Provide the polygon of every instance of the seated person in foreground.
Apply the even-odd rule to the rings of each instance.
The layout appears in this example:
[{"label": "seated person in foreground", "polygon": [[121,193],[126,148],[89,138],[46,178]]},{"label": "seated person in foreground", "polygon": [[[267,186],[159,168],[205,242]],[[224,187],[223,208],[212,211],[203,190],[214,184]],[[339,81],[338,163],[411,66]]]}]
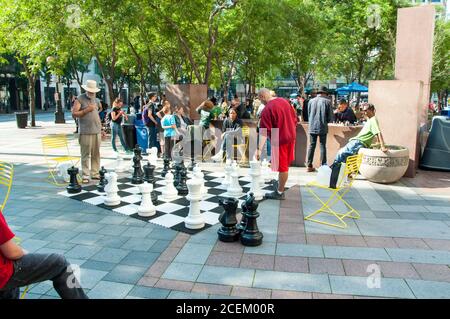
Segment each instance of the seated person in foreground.
[{"label": "seated person in foreground", "polygon": [[220,151],[212,157],[212,160],[216,162],[222,160],[224,156],[225,151],[229,159],[231,154],[226,150],[231,150],[234,138],[234,137],[239,136],[242,131],[242,127],[243,125],[242,121],[238,117],[236,109],[230,109],[229,113],[229,117],[224,121],[222,131],[223,131],[222,136],[222,142]]},{"label": "seated person in foreground", "polygon": [[332,166],[337,165],[341,163],[345,163],[347,158],[358,153],[359,149],[364,148],[369,148],[372,144],[373,138],[376,136],[381,146],[381,151],[387,152],[388,150],[385,145],[379,126],[378,122],[375,116],[375,108],[373,104],[364,104],[363,107],[363,111],[366,117],[367,117],[367,121],[362,129],[359,134],[355,137],[350,139],[348,143],[341,149],[339,151]]},{"label": "seated person in foreground", "polygon": [[29,254],[25,251],[12,240],[16,236],[13,234],[0,211],[0,299],[18,299],[20,292],[19,287],[24,287],[34,283],[42,282],[48,280],[53,281],[53,286],[62,299],[88,299],[73,272],[69,264],[63,256],[59,254]]},{"label": "seated person in foreground", "polygon": [[341,99],[343,100],[340,100],[338,108],[334,112],[334,121],[338,123],[342,123],[349,122],[350,124],[354,124],[357,120],[355,114],[352,109],[348,105],[347,101],[345,99]]}]

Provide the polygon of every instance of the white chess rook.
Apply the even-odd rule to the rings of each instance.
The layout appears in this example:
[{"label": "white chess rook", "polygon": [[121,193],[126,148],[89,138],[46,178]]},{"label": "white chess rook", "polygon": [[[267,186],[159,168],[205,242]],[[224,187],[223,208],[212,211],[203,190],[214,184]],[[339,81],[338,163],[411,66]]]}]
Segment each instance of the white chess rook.
[{"label": "white chess rook", "polygon": [[263,193],[261,189],[261,183],[260,185],[261,175],[261,165],[259,161],[252,161],[251,160],[250,165],[251,186],[249,193],[253,193],[255,198],[255,200],[262,200],[263,198]]},{"label": "white chess rook", "polygon": [[142,195],[141,205],[139,206],[138,211],[138,215],[144,217],[148,217],[152,216],[156,214],[156,208],[153,204],[152,200],[151,199],[151,193],[153,189],[153,185],[146,182],[144,183],[139,185],[139,189]]},{"label": "white chess rook", "polygon": [[202,229],[205,225],[205,221],[204,216],[200,213],[200,201],[202,200],[201,187],[201,182],[197,179],[192,179],[187,181],[187,185],[189,193],[186,197],[190,202],[189,214],[185,219],[185,224],[186,228],[191,229]]},{"label": "white chess rook", "polygon": [[231,180],[230,184],[227,189],[227,196],[232,197],[238,197],[242,196],[243,190],[239,183],[239,169],[237,165],[238,164],[234,162],[232,168]]},{"label": "white chess rook", "polygon": [[108,182],[106,186],[105,187],[106,196],[104,200],[104,204],[107,206],[115,206],[120,204],[121,200],[120,196],[118,194],[119,188],[118,190],[117,181],[117,175],[115,172],[105,173],[105,178],[106,178]]},{"label": "white chess rook", "polygon": [[178,191],[175,187],[174,184],[174,176],[170,171],[166,174],[165,178],[165,182],[166,184],[162,192],[162,196],[164,201],[170,201],[176,199],[178,195]]}]

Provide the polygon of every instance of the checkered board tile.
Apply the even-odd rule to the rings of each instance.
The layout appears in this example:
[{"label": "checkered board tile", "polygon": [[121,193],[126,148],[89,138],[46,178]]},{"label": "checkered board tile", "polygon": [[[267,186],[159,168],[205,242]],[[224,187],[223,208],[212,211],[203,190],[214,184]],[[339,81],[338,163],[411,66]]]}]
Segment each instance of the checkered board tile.
[{"label": "checkered board tile", "polygon": [[[184,196],[179,196],[175,199],[170,201],[164,201],[161,195],[165,184],[165,179],[161,177],[161,168],[155,169],[155,191],[158,196],[158,202],[156,205],[156,215],[149,217],[142,217],[137,214],[137,210],[141,202],[141,197],[138,185],[131,184],[131,173],[125,174],[119,174],[118,183],[119,190],[118,194],[121,198],[121,203],[116,206],[108,206],[104,205],[104,199],[107,195],[97,191],[96,185],[85,186],[79,194],[70,194],[64,191],[57,194],[79,201],[93,205],[125,215],[168,228],[190,234],[195,234],[212,226],[218,223],[218,217],[223,212],[223,208],[219,204],[219,199],[227,197],[226,188],[221,185],[224,175],[223,173],[204,171],[205,185],[207,192],[200,204],[201,212],[205,219],[205,227],[201,229],[195,230],[185,228],[184,219],[188,216],[190,203]],[[250,189],[251,181],[249,174],[245,176],[240,176],[239,182],[243,190],[242,196],[238,198],[239,202],[238,213],[247,193]],[[273,190],[271,184],[267,183],[263,188],[263,192],[266,193]],[[241,169],[240,173],[248,173],[248,169]]]}]

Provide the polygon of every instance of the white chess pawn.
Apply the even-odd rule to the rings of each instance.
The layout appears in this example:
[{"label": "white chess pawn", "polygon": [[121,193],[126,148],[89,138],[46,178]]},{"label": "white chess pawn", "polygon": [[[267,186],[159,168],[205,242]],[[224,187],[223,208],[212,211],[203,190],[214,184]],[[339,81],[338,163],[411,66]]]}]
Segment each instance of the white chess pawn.
[{"label": "white chess pawn", "polygon": [[202,172],[200,167],[196,166],[193,170],[193,177],[201,181],[202,184],[201,189],[201,193],[202,195],[206,195],[207,194],[207,190],[205,186],[204,173]]},{"label": "white chess pawn", "polygon": [[186,228],[191,229],[202,229],[205,225],[205,221],[204,217],[201,213],[200,208],[200,201],[202,200],[201,187],[201,181],[197,179],[191,179],[186,182],[187,188],[188,186],[189,193],[186,197],[190,202],[189,214],[185,219],[185,224]]},{"label": "white chess pawn", "polygon": [[227,196],[232,197],[238,197],[242,196],[243,189],[242,188],[239,183],[239,169],[236,162],[234,162],[232,167],[231,180],[230,184],[227,189]]},{"label": "white chess pawn", "polygon": [[116,153],[116,161],[115,172],[120,173],[124,171],[123,168],[123,158],[121,153],[117,152]]},{"label": "white chess pawn", "polygon": [[117,175],[115,172],[105,173],[105,178],[106,178],[108,182],[104,189],[106,193],[106,196],[104,200],[104,204],[107,206],[116,206],[120,204],[121,200],[120,196],[118,194],[119,188],[118,190],[117,181]]},{"label": "white chess pawn", "polygon": [[261,189],[260,179],[261,177],[261,163],[258,161],[252,161],[251,160],[250,165],[251,186],[249,193],[253,193],[255,198],[255,200],[262,200],[264,195]]},{"label": "white chess pawn", "polygon": [[226,163],[226,165],[224,169],[225,173],[225,176],[223,180],[222,181],[222,186],[227,187],[230,185],[231,179],[231,174],[233,170],[233,168],[230,160],[227,160]]},{"label": "white chess pawn", "polygon": [[138,215],[144,217],[148,217],[152,216],[156,214],[156,208],[153,204],[152,200],[151,199],[151,193],[153,189],[153,185],[149,183],[145,182],[145,183],[139,185],[139,189],[142,195],[141,205],[139,206],[138,211]]},{"label": "white chess pawn", "polygon": [[165,178],[165,182],[166,184],[162,192],[162,196],[163,200],[168,201],[170,201],[176,199],[178,195],[178,192],[174,185],[174,176],[170,171],[166,174]]}]

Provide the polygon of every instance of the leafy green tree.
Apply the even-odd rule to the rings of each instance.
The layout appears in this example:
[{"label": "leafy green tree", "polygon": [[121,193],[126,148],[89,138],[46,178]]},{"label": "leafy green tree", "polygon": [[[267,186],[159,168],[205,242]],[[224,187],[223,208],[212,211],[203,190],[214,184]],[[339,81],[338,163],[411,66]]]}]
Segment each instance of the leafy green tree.
[{"label": "leafy green tree", "polygon": [[436,24],[434,43],[434,48],[433,65],[431,83],[431,90],[438,93],[438,99],[439,111],[447,105],[448,94],[450,89],[450,78],[449,74],[450,58],[450,21],[438,20]]}]

